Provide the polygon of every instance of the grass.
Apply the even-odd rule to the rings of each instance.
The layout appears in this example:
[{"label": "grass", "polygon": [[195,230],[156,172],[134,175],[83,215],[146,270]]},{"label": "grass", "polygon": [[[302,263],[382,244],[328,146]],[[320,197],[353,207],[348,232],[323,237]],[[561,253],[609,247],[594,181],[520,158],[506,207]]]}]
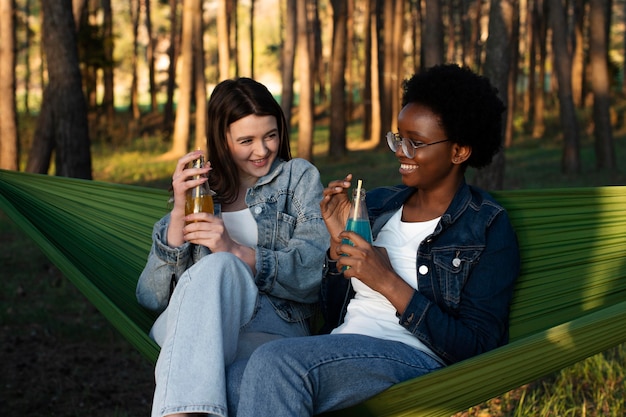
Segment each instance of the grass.
[{"label": "grass", "polygon": [[[58,272],[39,251],[4,215],[0,212],[0,236],[3,240],[3,250],[0,256],[4,280],[0,303],[0,319],[2,323],[2,346],[5,364],[14,357],[23,362],[4,375],[4,393],[0,393],[0,408],[16,410],[14,415],[32,412],[37,404],[55,409],[50,415],[148,415],[152,386],[151,369]],[[626,416],[625,389],[626,345],[622,345],[556,373],[516,389],[457,414],[458,417],[519,416]],[[595,169],[592,137],[583,136],[581,149],[582,171],[576,175],[563,175],[560,171],[561,143],[559,139],[536,140],[520,135],[506,152],[507,165],[504,188],[536,188],[594,186],[626,183],[626,173],[620,169],[610,172]],[[140,136],[124,144],[95,142],[92,148],[94,180],[135,184],[168,188],[174,161],[160,158],[170,148],[157,132]],[[374,149],[356,141],[350,142],[351,151],[344,157],[326,156],[326,127],[320,127],[316,133],[314,149],[314,162],[321,172],[323,184],[350,173],[363,180],[367,188],[398,182],[397,162],[390,151]],[[94,381],[88,386],[75,386],[63,378],[63,371],[73,377],[86,379],[89,372],[99,381],[108,378],[94,370],[115,369],[114,387],[99,387]],[[30,398],[26,393],[28,385],[19,385],[22,379],[31,381],[34,374],[53,381],[55,385]],[[617,129],[614,133],[617,162],[626,159],[626,133]],[[70,362],[66,370],[41,366],[41,360],[60,361],[64,354]],[[96,359],[87,360],[78,352],[81,342],[83,351],[101,352]],[[36,364],[18,358],[25,357],[19,346],[31,346],[35,352],[25,356]],[[131,398],[114,396],[127,390],[136,391],[137,395]],[[67,347],[76,347],[77,351],[53,349],[59,343]],[[351,136],[358,137],[358,128],[350,127]],[[55,357],[45,355],[51,351],[55,352]]]}]

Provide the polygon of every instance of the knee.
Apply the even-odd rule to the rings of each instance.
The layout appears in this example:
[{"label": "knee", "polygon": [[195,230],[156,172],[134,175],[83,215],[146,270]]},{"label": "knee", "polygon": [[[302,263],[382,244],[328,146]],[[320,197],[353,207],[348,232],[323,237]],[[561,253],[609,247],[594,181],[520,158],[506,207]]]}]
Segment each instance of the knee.
[{"label": "knee", "polygon": [[262,376],[270,374],[283,367],[288,368],[291,361],[288,353],[283,347],[288,339],[280,339],[265,343],[254,350],[248,361],[245,372],[251,372],[258,376]]}]

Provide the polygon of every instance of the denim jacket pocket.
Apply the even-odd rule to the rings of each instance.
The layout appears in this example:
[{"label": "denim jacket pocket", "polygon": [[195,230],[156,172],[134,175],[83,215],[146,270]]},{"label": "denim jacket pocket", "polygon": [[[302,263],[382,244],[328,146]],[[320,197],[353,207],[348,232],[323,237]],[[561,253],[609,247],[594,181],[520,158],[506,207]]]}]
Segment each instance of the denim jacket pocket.
[{"label": "denim jacket pocket", "polygon": [[450,308],[454,310],[458,309],[464,285],[475,263],[477,263],[484,248],[485,247],[475,247],[453,248],[443,248],[432,251],[433,261],[436,271],[436,275],[442,296],[446,305]]},{"label": "denim jacket pocket", "polygon": [[284,248],[288,246],[291,238],[293,236],[295,227],[297,222],[297,218],[286,213],[278,212],[277,215],[277,226],[276,240],[277,246],[275,249],[279,250]]}]

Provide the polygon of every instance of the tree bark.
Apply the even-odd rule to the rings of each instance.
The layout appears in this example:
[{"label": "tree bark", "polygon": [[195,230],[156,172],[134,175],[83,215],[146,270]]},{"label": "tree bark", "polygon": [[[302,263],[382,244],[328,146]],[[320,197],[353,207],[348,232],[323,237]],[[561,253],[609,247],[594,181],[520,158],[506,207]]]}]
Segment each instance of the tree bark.
[{"label": "tree bark", "polygon": [[346,152],[346,118],[345,111],[346,101],[345,97],[346,91],[345,71],[346,67],[347,15],[347,6],[345,0],[331,0],[333,12],[333,29],[331,63],[331,77],[330,92],[331,96],[329,137],[329,155],[338,156],[343,156]]},{"label": "tree bark", "polygon": [[543,137],[545,130],[545,88],[546,70],[547,48],[547,0],[533,0],[533,18],[535,35],[533,36],[535,44],[535,52],[538,60],[537,67],[539,70],[536,77],[537,81],[537,87],[535,91],[532,136],[535,140]]},{"label": "tree bark", "polygon": [[207,95],[205,73],[205,62],[203,36],[202,5],[200,1],[198,5],[200,9],[194,16],[193,40],[193,58],[194,62],[195,94],[195,148],[207,150],[206,137],[207,113]]},{"label": "tree bark", "polygon": [[171,154],[175,157],[179,157],[187,153],[189,145],[190,122],[191,114],[191,103],[193,80],[193,57],[194,21],[194,14],[199,13],[200,9],[200,0],[188,0],[183,2],[182,25],[181,50],[180,56],[182,61],[180,68],[179,81],[179,95],[174,128]]},{"label": "tree bark", "polygon": [[282,44],[281,63],[282,90],[281,99],[281,106],[285,115],[287,126],[291,126],[292,110],[294,98],[294,92],[293,88],[294,78],[294,70],[296,51],[297,27],[296,0],[286,0],[285,19],[285,31]]},{"label": "tree bark", "polygon": [[218,56],[219,80],[224,80],[229,78],[230,68],[230,42],[229,19],[227,11],[228,10],[227,3],[230,0],[218,0],[217,19],[216,18],[217,31]]},{"label": "tree bark", "polygon": [[43,45],[47,61],[49,83],[45,90],[41,111],[31,149],[27,171],[34,172],[47,173],[50,151],[55,150],[56,175],[62,176],[91,179],[91,159],[86,104],[82,89],[76,42],[76,35],[72,13],[72,5],[70,0],[42,0],[43,24]]},{"label": "tree bark", "polygon": [[178,9],[178,0],[169,0],[170,12],[170,44],[168,50],[169,65],[168,66],[167,93],[167,98],[164,110],[164,129],[169,132],[171,131],[174,118],[174,110],[173,99],[176,82],[176,69],[179,50],[179,40]]},{"label": "tree bark", "polygon": [[312,161],[312,149],[314,125],[313,84],[310,55],[307,10],[307,4],[308,0],[297,0],[297,18],[298,26],[297,53],[299,68],[300,96],[298,124],[298,157]]},{"label": "tree bark", "polygon": [[140,112],[138,100],[138,33],[140,10],[140,4],[139,0],[130,0],[130,13],[132,25],[133,47],[133,53],[131,59],[131,68],[132,78],[130,96],[130,109],[134,121],[138,121],[140,117]]},{"label": "tree bark", "polygon": [[103,18],[103,52],[105,60],[103,66],[103,84],[104,88],[102,105],[108,126],[113,122],[115,113],[114,102],[114,60],[113,53],[114,47],[113,28],[111,4],[111,0],[102,0]]},{"label": "tree bark", "polygon": [[145,19],[146,35],[148,40],[148,44],[146,50],[146,58],[148,67],[149,77],[150,101],[150,111],[155,112],[158,110],[156,76],[155,71],[155,58],[156,40],[155,40],[152,28],[152,23],[151,0],[142,0],[145,11]]},{"label": "tree bark", "polygon": [[16,57],[15,14],[15,0],[0,0],[0,169],[19,170],[19,146],[17,126],[17,115],[15,98],[16,78],[16,73],[15,69]]},{"label": "tree bark", "polygon": [[581,168],[579,140],[580,133],[574,105],[572,87],[572,57],[568,46],[567,25],[562,0],[549,0],[549,20],[553,35],[552,39],[554,55],[554,65],[558,82],[558,93],[560,108],[560,118],[563,134],[562,173],[579,173]]},{"label": "tree bark", "polygon": [[608,64],[608,41],[605,28],[608,23],[608,17],[606,13],[606,0],[590,0],[590,56],[591,76],[594,102],[593,111],[596,163],[596,168],[614,170],[616,166],[616,161],[612,129],[610,117],[610,88]]},{"label": "tree bark", "polygon": [[[516,10],[518,6],[517,0],[492,0],[490,5],[489,26],[489,35],[487,40],[484,73],[498,91],[500,99],[506,104],[508,100],[508,88],[511,58],[511,54],[514,47],[513,42],[513,26]],[[476,185],[488,190],[498,190],[503,188],[505,164],[505,157],[504,152],[500,151],[494,157],[490,165],[477,171],[474,181]],[[503,141],[506,127],[506,111],[503,117],[503,126],[502,139]]]},{"label": "tree bark", "polygon": [[443,29],[441,5],[440,0],[425,0],[425,14],[424,29],[422,39],[422,49],[424,52],[424,67],[428,68],[442,63],[444,58],[443,39]]}]

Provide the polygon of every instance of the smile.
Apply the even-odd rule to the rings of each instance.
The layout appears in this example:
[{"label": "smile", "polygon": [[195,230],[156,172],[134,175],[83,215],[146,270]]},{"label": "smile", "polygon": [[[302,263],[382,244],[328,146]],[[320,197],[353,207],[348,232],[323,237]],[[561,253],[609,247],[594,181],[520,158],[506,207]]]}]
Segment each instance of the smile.
[{"label": "smile", "polygon": [[401,170],[407,171],[414,170],[418,168],[418,165],[410,164],[401,164],[400,167]]},{"label": "smile", "polygon": [[264,165],[268,160],[267,156],[266,158],[264,158],[256,160],[251,160],[250,162],[255,165],[260,166]]}]

